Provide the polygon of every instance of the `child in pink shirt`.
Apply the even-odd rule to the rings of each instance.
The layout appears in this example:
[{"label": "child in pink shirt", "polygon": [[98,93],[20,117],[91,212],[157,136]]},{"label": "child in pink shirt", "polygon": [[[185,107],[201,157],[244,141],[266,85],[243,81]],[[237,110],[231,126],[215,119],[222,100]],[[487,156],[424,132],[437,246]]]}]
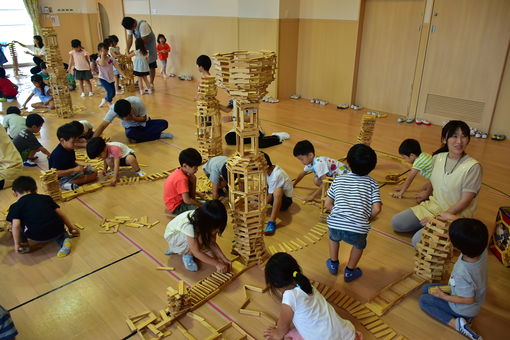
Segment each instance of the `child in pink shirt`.
[{"label": "child in pink shirt", "polygon": [[116,142],[110,142],[106,143],[104,139],[100,137],[94,137],[88,141],[86,148],[88,157],[93,160],[98,157],[104,160],[104,166],[103,175],[106,175],[109,167],[113,170],[113,176],[110,181],[111,185],[115,185],[118,179],[119,170],[120,166],[131,166],[132,170],[140,177],[146,175],[140,168],[133,150],[122,143]]},{"label": "child in pink shirt", "polygon": [[89,87],[89,96],[93,96],[92,85],[90,81],[93,77],[91,72],[89,58],[89,54],[82,48],[80,40],[74,39],[70,42],[73,49],[69,52],[70,55],[68,73],[71,73],[74,65],[74,78],[79,81],[79,85],[81,90],[81,97],[85,97],[85,95],[83,83],[86,82]]},{"label": "child in pink shirt", "polygon": [[104,89],[106,93],[106,97],[102,99],[101,103],[99,106],[101,109],[107,102],[111,107],[112,100],[116,93],[115,88],[115,81],[114,68],[124,77],[126,76],[118,66],[117,62],[113,58],[108,55],[108,46],[104,43],[99,43],[98,46],[98,50],[99,56],[97,60],[97,64],[99,75],[99,80]]}]

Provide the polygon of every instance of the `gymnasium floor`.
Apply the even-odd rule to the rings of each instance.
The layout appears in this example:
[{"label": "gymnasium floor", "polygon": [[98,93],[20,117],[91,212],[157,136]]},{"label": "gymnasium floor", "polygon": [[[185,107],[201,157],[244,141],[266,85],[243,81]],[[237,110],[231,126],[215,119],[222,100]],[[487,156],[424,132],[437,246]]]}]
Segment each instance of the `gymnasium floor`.
[{"label": "gymnasium floor", "polygon": [[[9,310],[20,334],[18,339],[121,339],[131,334],[125,322],[127,317],[149,309],[157,311],[165,307],[167,286],[176,286],[178,278],[192,284],[211,273],[213,269],[205,264],[197,273],[186,272],[179,256],[164,256],[166,245],[162,235],[169,218],[165,215],[162,200],[163,180],[105,188],[62,204],[63,209],[72,221],[85,227],[79,238],[74,238],[72,254],[65,258],[56,258],[57,246],[52,244],[25,255],[14,253],[10,232],[0,232],[0,304]],[[390,226],[391,216],[414,203],[413,198],[398,200],[390,197],[391,185],[381,188],[383,210],[368,236],[368,246],[359,264],[365,274],[354,283],[345,284],[341,275],[332,277],[323,264],[328,255],[327,237],[312,245],[293,253],[309,278],[344,292],[363,303],[384,287],[413,269],[413,249],[410,244],[410,235],[395,235]],[[279,104],[261,104],[262,127],[268,134],[279,131],[289,132],[292,138],[282,144],[265,150],[271,157],[274,164],[280,164],[293,179],[303,167],[292,155],[292,149],[297,140],[308,139],[314,143],[317,154],[338,158],[345,155],[358,134],[361,113],[350,110],[340,111],[331,104],[325,107],[309,103],[306,99],[294,100],[282,98]],[[167,119],[176,138],[132,145],[145,172],[153,173],[178,167],[178,153],[184,148],[196,146],[194,119],[196,82],[157,77],[155,94],[142,96],[151,117]],[[480,193],[477,217],[484,221],[492,231],[498,207],[510,205],[510,194],[508,142],[473,139],[467,151],[484,166],[483,186]],[[372,146],[378,153],[378,165],[372,176],[380,181],[386,174],[401,172],[407,168],[395,159],[399,142],[408,137],[419,139],[425,151],[432,152],[440,143],[440,126],[397,125],[395,115],[377,120]],[[195,312],[215,327],[219,327],[229,320],[234,320],[256,339],[262,339],[262,332],[270,324],[265,319],[241,314],[237,311],[243,301],[243,284],[264,286],[263,271],[257,266],[244,273],[223,291]],[[491,253],[489,257],[489,283],[486,302],[473,327],[486,339],[506,339],[510,330],[510,274]],[[416,290],[381,318],[398,334],[410,339],[465,339],[461,335],[433,320],[420,310],[417,303],[419,294]],[[283,216],[275,235],[264,239],[268,247],[305,233],[318,222],[319,209],[296,198],[290,211]],[[99,224],[102,218],[117,215],[139,216],[148,215],[151,221],[160,220],[153,229],[123,228],[118,234],[100,234]],[[81,98],[76,90],[73,94],[74,105],[87,107],[85,111],[75,115],[73,119],[87,119],[97,126],[107,110],[96,108],[104,92],[97,86],[94,98]],[[50,151],[57,145],[55,130],[66,121],[47,114],[40,140]],[[278,303],[267,294],[251,293],[252,301],[249,308],[264,311],[277,318],[279,312]],[[208,331],[202,326],[186,316],[181,323],[198,339],[206,338]],[[114,141],[128,142],[117,120],[104,133]],[[306,176],[295,192],[297,198],[306,196],[314,188],[311,178]],[[344,309],[337,308],[340,315],[351,320],[367,339],[376,338]],[[226,255],[230,252],[233,230],[229,226],[219,242]],[[3,211],[15,200],[9,188],[0,192],[0,207]],[[21,79],[23,92],[19,97],[20,102],[24,101],[31,87],[27,77]],[[23,174],[39,178],[39,168],[25,168]],[[341,264],[345,264],[350,248],[341,246]],[[158,266],[175,266],[174,272],[156,271]],[[173,329],[172,339],[186,339],[178,330]],[[224,90],[219,90],[219,100],[224,102],[229,98]],[[39,155],[39,167],[47,169],[44,155]],[[230,331],[226,339],[237,339],[240,335]],[[233,147],[223,146],[227,156],[233,152]],[[420,187],[423,183],[417,179],[411,189]],[[3,113],[8,104],[3,102]]]}]

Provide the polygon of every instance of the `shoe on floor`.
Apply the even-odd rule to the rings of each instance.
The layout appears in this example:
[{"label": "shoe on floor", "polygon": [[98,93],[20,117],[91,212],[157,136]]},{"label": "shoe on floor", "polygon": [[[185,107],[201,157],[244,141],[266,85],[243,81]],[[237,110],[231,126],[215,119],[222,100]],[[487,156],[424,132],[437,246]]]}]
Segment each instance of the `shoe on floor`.
[{"label": "shoe on floor", "polygon": [[426,120],[424,120],[422,119],[421,121],[423,125],[429,126],[432,125],[430,121]]},{"label": "shoe on floor", "polygon": [[106,100],[104,97],[101,101],[101,102],[98,107],[101,108],[105,105],[107,101]]},{"label": "shoe on floor", "polygon": [[346,282],[350,282],[355,280],[362,276],[362,272],[360,268],[356,268],[352,270],[346,267],[344,271],[344,281]]},{"label": "shoe on floor", "polygon": [[7,98],[7,102],[12,102],[16,99],[13,98]]},{"label": "shoe on floor", "polygon": [[470,328],[467,322],[464,318],[460,317],[456,319],[456,330],[463,335],[472,340],[483,340],[482,336],[479,335]]},{"label": "shoe on floor", "polygon": [[406,118],[402,117],[401,117],[397,119],[397,123],[402,123],[406,121]]},{"label": "shoe on floor", "polygon": [[174,137],[172,133],[161,133],[160,136],[161,139],[172,139]]},{"label": "shoe on floor", "polygon": [[267,225],[264,232],[265,235],[273,235],[275,233],[276,229],[276,223],[273,221],[268,221]]},{"label": "shoe on floor", "polygon": [[292,99],[297,99],[301,98],[301,95],[296,93],[292,95],[289,97]]},{"label": "shoe on floor", "polygon": [[326,265],[329,272],[333,275],[337,275],[339,267],[339,261],[332,261],[332,260],[328,258],[326,262]]},{"label": "shoe on floor", "polygon": [[23,162],[23,165],[29,167],[36,167],[37,165],[37,164],[27,159],[27,160]]},{"label": "shoe on floor", "polygon": [[418,125],[422,125],[423,121],[422,123],[422,120],[418,119],[416,119],[415,123]]},{"label": "shoe on floor", "polygon": [[476,131],[474,136],[477,138],[481,138],[482,137],[482,133],[480,131]]},{"label": "shoe on floor", "polygon": [[341,110],[346,109],[347,109],[351,106],[348,104],[341,104],[337,106],[337,109],[343,109]]},{"label": "shoe on floor", "polygon": [[410,118],[405,121],[405,122],[410,124],[411,123],[415,122],[414,121],[414,118]]},{"label": "shoe on floor", "polygon": [[84,92],[82,92],[80,96],[83,97],[85,97],[86,96]]},{"label": "shoe on floor", "polygon": [[272,133],[272,135],[277,136],[279,137],[280,141],[280,142],[284,142],[282,141],[290,139],[290,135],[288,133],[284,132],[274,132],[276,133]]},{"label": "shoe on floor", "polygon": [[198,270],[198,266],[194,260],[193,256],[191,255],[184,254],[183,256],[182,254],[182,260],[184,265],[187,270],[194,272]]},{"label": "shoe on floor", "polygon": [[89,92],[88,96],[90,97],[94,96],[94,93],[93,92]]},{"label": "shoe on floor", "polygon": [[501,134],[493,134],[491,138],[493,140],[498,141],[502,141],[506,139],[506,136]]},{"label": "shoe on floor", "polygon": [[137,176],[142,177],[146,175],[146,173],[142,170],[141,169],[135,172]]},{"label": "shoe on floor", "polygon": [[482,139],[487,139],[488,135],[488,133],[484,132],[483,132],[481,136]]}]

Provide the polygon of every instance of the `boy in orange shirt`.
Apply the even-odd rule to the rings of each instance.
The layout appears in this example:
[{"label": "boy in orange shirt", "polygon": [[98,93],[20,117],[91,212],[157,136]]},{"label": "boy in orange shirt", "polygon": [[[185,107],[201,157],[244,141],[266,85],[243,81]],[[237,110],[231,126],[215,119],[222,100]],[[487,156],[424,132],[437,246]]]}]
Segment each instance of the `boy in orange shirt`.
[{"label": "boy in orange shirt", "polygon": [[196,178],[195,174],[202,162],[202,158],[200,154],[196,149],[189,148],[180,152],[179,159],[180,167],[169,175],[165,182],[164,189],[164,203],[166,207],[172,214],[177,215],[186,211],[195,209],[202,204],[195,199],[196,193]]}]

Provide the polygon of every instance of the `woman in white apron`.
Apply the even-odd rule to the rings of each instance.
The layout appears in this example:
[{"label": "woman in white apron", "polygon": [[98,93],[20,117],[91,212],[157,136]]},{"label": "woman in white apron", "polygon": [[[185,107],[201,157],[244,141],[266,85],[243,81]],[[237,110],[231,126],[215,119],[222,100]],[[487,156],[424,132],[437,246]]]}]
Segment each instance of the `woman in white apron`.
[{"label": "woman in white apron", "polygon": [[14,179],[21,175],[23,166],[22,165],[22,160],[20,154],[14,146],[11,139],[8,136],[4,128],[0,126],[0,190],[11,186]]},{"label": "woman in white apron", "polygon": [[439,215],[443,211],[466,218],[473,217],[477,206],[477,197],[482,179],[482,168],[480,163],[466,154],[465,150],[470,140],[470,129],[464,121],[450,121],[443,127],[441,137],[442,147],[433,154],[433,171],[430,179],[432,195],[425,201],[418,205],[400,212],[392,218],[392,227],[397,232],[416,232],[411,240],[415,246],[420,239],[422,227],[427,223],[429,218]]}]

